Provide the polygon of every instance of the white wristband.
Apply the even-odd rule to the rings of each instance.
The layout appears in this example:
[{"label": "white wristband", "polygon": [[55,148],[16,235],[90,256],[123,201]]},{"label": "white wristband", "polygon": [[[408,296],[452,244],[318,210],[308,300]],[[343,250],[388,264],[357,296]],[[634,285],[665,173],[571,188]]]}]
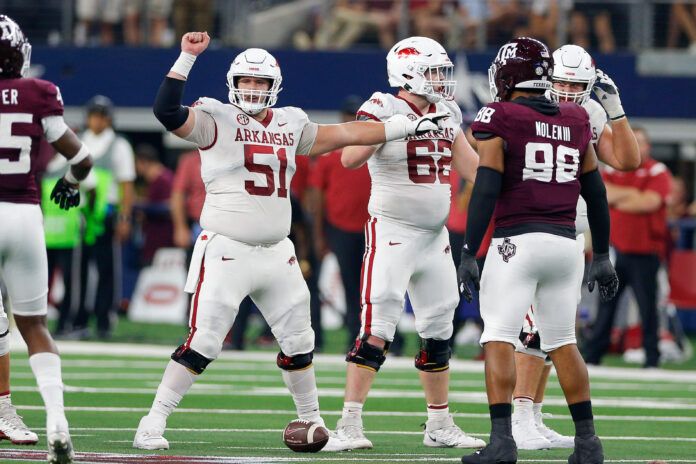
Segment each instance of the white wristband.
[{"label": "white wristband", "polygon": [[70,167],[64,176],[64,179],[69,183],[75,185],[79,185],[79,181],[77,179],[73,174],[71,169]]},{"label": "white wristband", "polygon": [[391,117],[384,122],[385,136],[386,142],[390,141],[403,139],[412,133],[409,129],[409,127],[413,122],[408,119],[405,115],[398,114]]},{"label": "white wristband", "polygon": [[69,165],[75,165],[79,163],[89,156],[90,156],[90,154],[89,150],[84,143],[83,143],[79,151],[75,155],[75,156],[69,159],[68,162]]},{"label": "white wristband", "polygon": [[186,79],[196,59],[196,56],[186,52],[182,51],[178,58],[170,70],[172,72],[174,72],[182,76]]}]

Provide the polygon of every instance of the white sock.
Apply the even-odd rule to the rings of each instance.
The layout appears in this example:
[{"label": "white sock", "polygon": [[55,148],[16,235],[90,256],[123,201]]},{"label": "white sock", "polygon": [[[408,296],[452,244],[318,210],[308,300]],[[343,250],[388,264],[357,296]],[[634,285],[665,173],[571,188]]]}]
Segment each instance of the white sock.
[{"label": "white sock", "polygon": [[190,388],[198,376],[194,374],[184,366],[172,360],[170,360],[166,368],[161,382],[159,386],[149,414],[162,420],[166,421],[168,417],[175,409],[185,394]]},{"label": "white sock", "polygon": [[526,397],[517,397],[513,399],[514,409],[514,415],[518,417],[521,416],[530,416],[533,412],[532,408],[533,404],[533,399]]},{"label": "white sock", "polygon": [[356,418],[361,419],[362,412],[363,408],[363,404],[358,402],[344,402],[344,406],[342,412],[342,418]]},{"label": "white sock", "polygon": [[47,429],[63,428],[67,428],[67,421],[65,417],[63,393],[64,388],[61,373],[61,362],[60,358],[57,354],[49,352],[41,352],[30,356],[29,361],[32,370],[36,379],[37,385],[45,405],[47,416]]},{"label": "white sock", "polygon": [[7,394],[3,395],[0,396],[0,408],[8,406],[11,406],[11,394],[8,392]]},{"label": "white sock", "polygon": [[544,403],[534,403],[533,406],[533,411],[535,419],[535,422],[538,424],[542,422],[542,416],[541,412],[543,404]]},{"label": "white sock", "polygon": [[427,411],[428,421],[434,421],[446,418],[449,416],[449,410],[448,403],[439,405],[435,404],[427,404]]},{"label": "white sock", "polygon": [[310,365],[307,369],[291,371],[282,370],[282,377],[293,398],[296,408],[298,416],[301,419],[319,423],[323,425],[323,421],[320,416],[318,393],[316,382],[314,366]]}]

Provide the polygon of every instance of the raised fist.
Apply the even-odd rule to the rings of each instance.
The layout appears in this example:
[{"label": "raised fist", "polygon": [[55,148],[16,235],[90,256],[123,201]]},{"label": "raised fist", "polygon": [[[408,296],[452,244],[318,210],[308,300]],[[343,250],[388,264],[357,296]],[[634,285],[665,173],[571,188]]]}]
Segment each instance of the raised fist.
[{"label": "raised fist", "polygon": [[206,50],[210,42],[210,38],[207,32],[188,32],[182,36],[181,45],[181,50],[192,55],[197,56]]}]

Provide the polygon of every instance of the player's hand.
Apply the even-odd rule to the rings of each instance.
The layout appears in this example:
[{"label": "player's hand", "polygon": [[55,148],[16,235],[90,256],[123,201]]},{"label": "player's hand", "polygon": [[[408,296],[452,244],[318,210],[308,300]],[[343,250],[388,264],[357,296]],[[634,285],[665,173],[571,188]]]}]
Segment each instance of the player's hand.
[{"label": "player's hand", "polygon": [[475,255],[471,254],[466,244],[462,249],[461,254],[461,260],[457,272],[459,289],[467,302],[471,302],[473,298],[473,293],[469,283],[473,284],[473,288],[478,291],[480,288],[480,278],[478,265],[476,261]]},{"label": "player's hand", "polygon": [[411,120],[406,116],[402,114],[398,114],[391,117],[384,122],[385,130],[385,137],[387,142],[395,140],[401,140],[411,135],[421,135],[431,131],[441,130],[444,120],[450,116],[449,113],[443,112],[432,113],[427,114],[415,120]]},{"label": "player's hand", "polygon": [[182,36],[181,45],[181,51],[197,56],[207,49],[210,42],[210,38],[207,32],[188,32]]},{"label": "player's hand", "polygon": [[421,135],[431,131],[436,131],[442,129],[445,120],[450,117],[450,114],[446,112],[438,112],[427,114],[419,118],[412,122],[413,126],[408,135]]},{"label": "player's hand", "polygon": [[609,258],[609,253],[594,254],[592,263],[589,271],[588,282],[588,288],[591,293],[594,289],[595,281],[598,283],[601,301],[606,302],[612,300],[617,294],[619,286],[619,280],[616,272]]},{"label": "player's hand", "polygon": [[615,120],[625,116],[622,106],[618,88],[612,79],[605,73],[598,68],[596,71],[596,80],[592,90],[610,118],[610,119]]},{"label": "player's hand", "polygon": [[80,202],[79,185],[68,182],[65,178],[61,178],[56,183],[50,195],[50,199],[56,203],[61,209],[68,210],[73,207],[78,206]]},{"label": "player's hand", "polygon": [[185,226],[180,226],[174,228],[174,243],[177,247],[186,249],[191,247],[192,242],[192,237],[191,232],[189,228]]}]

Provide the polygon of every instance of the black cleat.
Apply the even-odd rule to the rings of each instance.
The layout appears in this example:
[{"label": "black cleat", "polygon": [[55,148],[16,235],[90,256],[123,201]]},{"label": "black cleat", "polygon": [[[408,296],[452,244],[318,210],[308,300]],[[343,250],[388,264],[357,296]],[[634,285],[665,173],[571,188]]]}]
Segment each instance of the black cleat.
[{"label": "black cleat", "polygon": [[464,464],[517,464],[517,448],[514,440],[512,436],[492,434],[490,438],[490,443],[485,447],[468,456],[463,456],[460,461]]},{"label": "black cleat", "polygon": [[581,438],[576,435],[574,452],[569,456],[568,461],[569,464],[604,464],[604,456],[601,442],[597,436],[593,436],[589,438]]}]

